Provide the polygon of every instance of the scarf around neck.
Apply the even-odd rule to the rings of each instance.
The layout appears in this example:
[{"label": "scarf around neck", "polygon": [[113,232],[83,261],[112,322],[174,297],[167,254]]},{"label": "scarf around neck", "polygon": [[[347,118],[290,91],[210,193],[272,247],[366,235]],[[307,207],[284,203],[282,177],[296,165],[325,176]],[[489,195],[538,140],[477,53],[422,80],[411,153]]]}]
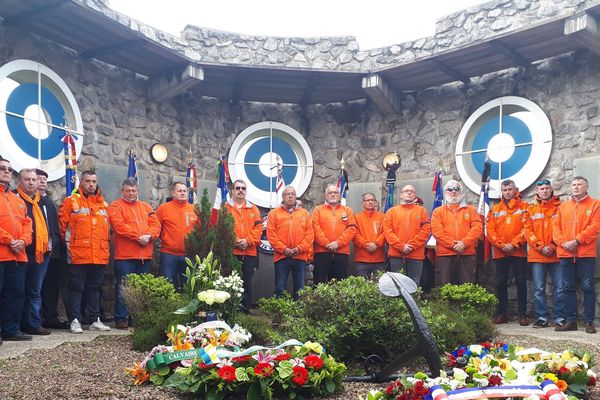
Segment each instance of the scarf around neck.
[{"label": "scarf around neck", "polygon": [[48,231],[44,215],[39,205],[40,196],[37,192],[33,199],[18,186],[17,188],[18,192],[23,199],[23,200],[32,205],[32,213],[36,229],[35,230],[35,259],[36,263],[41,264],[44,259],[44,254],[49,251],[49,242]]}]

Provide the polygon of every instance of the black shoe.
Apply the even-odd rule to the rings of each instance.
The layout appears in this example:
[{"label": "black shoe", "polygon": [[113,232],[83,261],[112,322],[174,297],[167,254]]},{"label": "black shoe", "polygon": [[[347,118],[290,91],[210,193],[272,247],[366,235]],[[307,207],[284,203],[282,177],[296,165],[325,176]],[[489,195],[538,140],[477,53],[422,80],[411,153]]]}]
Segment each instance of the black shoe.
[{"label": "black shoe", "polygon": [[32,340],[32,336],[23,334],[22,332],[18,331],[13,336],[5,337],[1,338],[5,341],[30,341]]},{"label": "black shoe", "polygon": [[586,323],[585,332],[591,334],[595,334],[597,331],[595,326],[594,323]]},{"label": "black shoe", "polygon": [[541,319],[537,319],[533,325],[533,328],[547,328],[549,325],[547,321]]},{"label": "black shoe", "polygon": [[43,327],[39,327],[37,328],[29,329],[25,331],[27,334],[32,335],[50,335],[51,333],[51,331],[50,330]]},{"label": "black shoe", "polygon": [[566,322],[567,321],[562,321],[556,325],[555,330],[556,331],[562,332],[567,331],[576,331],[578,330],[577,323],[576,321],[572,321]]}]

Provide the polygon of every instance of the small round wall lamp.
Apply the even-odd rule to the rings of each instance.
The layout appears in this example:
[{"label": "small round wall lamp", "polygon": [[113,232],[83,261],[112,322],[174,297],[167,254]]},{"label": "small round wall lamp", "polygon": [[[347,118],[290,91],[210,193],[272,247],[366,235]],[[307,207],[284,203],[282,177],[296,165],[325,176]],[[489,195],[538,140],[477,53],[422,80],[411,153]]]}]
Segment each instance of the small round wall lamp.
[{"label": "small round wall lamp", "polygon": [[166,147],[162,144],[158,143],[156,143],[151,146],[150,151],[150,155],[153,161],[157,163],[161,163],[165,162],[168,156],[168,151]]}]

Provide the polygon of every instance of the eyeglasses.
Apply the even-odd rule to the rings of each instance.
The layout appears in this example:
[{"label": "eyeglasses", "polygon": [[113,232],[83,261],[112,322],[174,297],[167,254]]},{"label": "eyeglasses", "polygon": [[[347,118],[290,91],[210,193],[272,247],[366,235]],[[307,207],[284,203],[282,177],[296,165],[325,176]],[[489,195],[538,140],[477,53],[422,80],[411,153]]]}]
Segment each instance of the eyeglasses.
[{"label": "eyeglasses", "polygon": [[13,173],[13,168],[4,166],[0,166],[0,171],[11,173]]},{"label": "eyeglasses", "polygon": [[539,181],[535,184],[538,186],[546,185],[550,185],[551,184],[550,180],[546,179],[543,179]]},{"label": "eyeglasses", "polygon": [[450,187],[446,189],[446,191],[451,192],[460,192],[461,190],[461,188],[457,187]]},{"label": "eyeglasses", "polygon": [[239,190],[244,191],[248,188],[244,187],[237,186],[233,188],[236,190]]}]

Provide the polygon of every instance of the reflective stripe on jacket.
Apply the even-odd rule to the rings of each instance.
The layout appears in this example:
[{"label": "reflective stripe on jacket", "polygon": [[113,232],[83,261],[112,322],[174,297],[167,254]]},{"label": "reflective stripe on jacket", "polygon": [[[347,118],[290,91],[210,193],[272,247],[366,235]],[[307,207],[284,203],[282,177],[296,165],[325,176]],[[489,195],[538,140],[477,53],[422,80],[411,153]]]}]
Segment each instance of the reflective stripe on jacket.
[{"label": "reflective stripe on jacket", "polygon": [[[511,256],[526,257],[527,253],[526,248],[526,242],[524,234],[524,219],[528,207],[528,203],[521,200],[519,191],[515,195],[511,200],[507,202],[502,198],[499,203],[494,205],[488,214],[486,226],[487,232],[487,238],[493,247],[493,258],[497,259]],[[515,251],[511,254],[507,254],[502,251],[502,247],[510,243],[515,247]]]},{"label": "reflective stripe on jacket", "polygon": [[194,228],[199,222],[194,206],[186,201],[180,202],[176,200],[172,200],[159,206],[156,212],[158,218],[161,225],[161,230],[160,234],[161,244],[160,251],[166,253],[179,256],[186,256],[185,242],[185,238]]},{"label": "reflective stripe on jacket", "polygon": [[353,239],[356,232],[356,223],[353,210],[349,207],[338,204],[333,207],[328,204],[322,204],[315,208],[312,216],[315,240],[315,253],[327,253],[331,251],[324,247],[333,241],[337,241],[339,246],[335,253],[350,254],[350,243]]},{"label": "reflective stripe on jacket", "polygon": [[257,254],[257,245],[260,243],[263,227],[261,216],[258,208],[254,205],[247,201],[245,203],[242,207],[238,207],[234,204],[232,198],[224,205],[234,218],[234,231],[236,240],[242,239],[246,239],[248,243],[248,247],[244,250],[234,248],[233,254],[243,256],[243,255],[256,256]]},{"label": "reflective stripe on jacket", "polygon": [[67,259],[69,264],[88,264],[107,265],[109,260],[109,232],[108,205],[105,201],[99,188],[94,195],[84,195],[81,186],[73,195],[66,198],[60,208],[59,217],[61,235],[67,246]]},{"label": "reflective stripe on jacket", "polygon": [[279,260],[285,258],[283,253],[286,248],[294,249],[297,246],[301,253],[292,258],[307,261],[308,249],[313,246],[314,234],[312,220],[308,211],[302,208],[295,208],[290,211],[283,206],[283,205],[270,211],[267,218],[267,237],[271,246],[274,250],[274,262]]},{"label": "reflective stripe on jacket", "polygon": [[[571,199],[561,204],[553,225],[553,239],[557,246],[557,254],[559,258],[582,257],[596,257],[597,253],[597,247],[596,243],[597,237],[600,232],[600,202],[592,198],[588,194],[582,199],[578,201]],[[564,242],[576,239],[579,243],[574,253],[566,250],[561,247]]]},{"label": "reflective stripe on jacket", "polygon": [[0,262],[9,261],[27,262],[27,254],[24,250],[17,254],[13,252],[10,246],[13,240],[23,240],[26,246],[32,242],[32,220],[27,216],[25,203],[18,195],[6,190],[6,187],[0,187]]},{"label": "reflective stripe on jacket", "polygon": [[452,248],[457,241],[462,241],[466,246],[461,255],[471,255],[476,254],[476,247],[477,241],[481,238],[483,231],[483,224],[477,211],[473,206],[467,205],[451,205],[447,204],[435,209],[432,214],[431,223],[432,233],[436,240],[436,254],[439,256],[447,256],[459,254]]},{"label": "reflective stripe on jacket", "polygon": [[[429,217],[426,209],[419,205],[412,203],[410,204],[400,204],[389,209],[385,216],[384,223],[384,230],[386,239],[389,245],[388,254],[391,257],[400,257],[423,260],[425,257],[425,245],[431,233],[431,227]],[[414,249],[409,253],[404,255],[403,250],[406,244],[410,245]]]},{"label": "reflective stripe on jacket", "polygon": [[[525,238],[529,245],[527,254],[529,262],[548,263],[558,262],[558,258],[556,254],[556,245],[553,241],[552,234],[552,225],[558,211],[560,204],[560,200],[558,196],[554,196],[547,200],[541,200],[536,194],[536,202],[528,207],[524,226]],[[543,256],[540,252],[544,246],[548,246],[555,250],[551,256]]]},{"label": "reflective stripe on jacket", "polygon": [[[114,260],[149,260],[153,258],[154,240],[157,239],[160,233],[160,223],[155,213],[152,208],[148,203],[137,200],[133,202],[128,202],[121,198],[110,204],[108,210],[110,223],[113,229],[114,255]],[[146,234],[150,235],[151,239],[146,245],[142,246],[138,243],[139,237]]]},{"label": "reflective stripe on jacket", "polygon": [[[384,214],[380,212],[372,210],[370,211],[364,210],[355,215],[355,219],[357,228],[356,233],[353,240],[354,244],[354,261],[370,263],[381,263],[385,261],[385,236],[383,230],[383,224]],[[376,244],[377,248],[373,253],[369,253],[366,249],[366,244],[372,242]]]}]

